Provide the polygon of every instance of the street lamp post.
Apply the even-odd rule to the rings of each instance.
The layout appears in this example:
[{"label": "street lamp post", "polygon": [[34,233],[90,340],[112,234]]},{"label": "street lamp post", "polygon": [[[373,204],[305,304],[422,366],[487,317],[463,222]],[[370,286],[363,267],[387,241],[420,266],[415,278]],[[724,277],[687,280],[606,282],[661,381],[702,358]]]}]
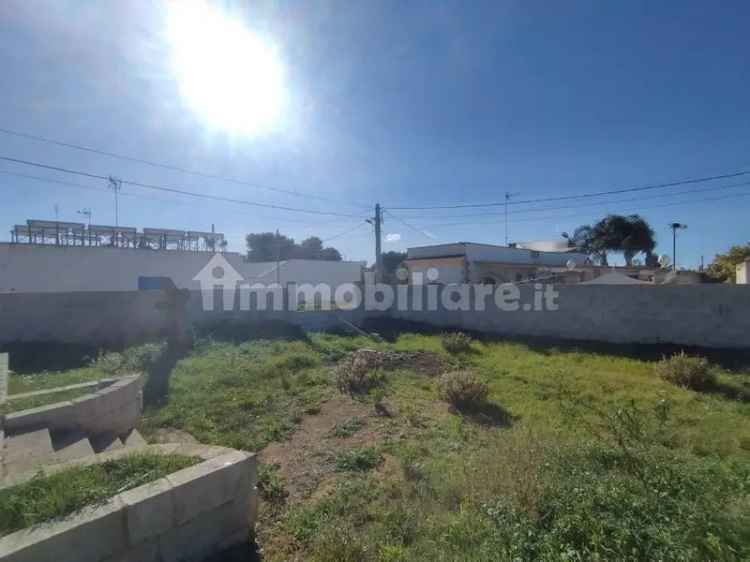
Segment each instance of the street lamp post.
[{"label": "street lamp post", "polygon": [[679,222],[674,222],[669,225],[672,230],[673,234],[673,271],[675,272],[677,271],[676,248],[676,234],[677,230],[683,230],[687,228],[687,225]]}]

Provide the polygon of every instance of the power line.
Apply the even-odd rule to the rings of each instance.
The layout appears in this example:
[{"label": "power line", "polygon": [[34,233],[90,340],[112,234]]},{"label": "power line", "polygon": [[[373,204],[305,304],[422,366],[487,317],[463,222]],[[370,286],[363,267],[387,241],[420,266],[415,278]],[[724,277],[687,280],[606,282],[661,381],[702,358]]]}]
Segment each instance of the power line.
[{"label": "power line", "polygon": [[390,216],[405,226],[427,238],[435,241],[439,240],[437,238],[427,232],[420,229],[414,226],[395,215],[386,209],[385,212]]},{"label": "power line", "polygon": [[[649,195],[611,201],[602,201],[572,205],[524,209],[513,211],[509,211],[509,215],[514,215],[550,211],[570,209],[578,209],[584,207],[594,207],[639,201],[681,195],[710,192],[747,186],[750,186],[750,182],[737,183],[705,188],[685,190],[679,192],[653,195]],[[447,215],[417,216],[401,217],[421,220],[428,220],[440,218],[483,217],[500,217],[504,215],[504,212],[485,212],[481,213],[467,213]]]},{"label": "power line", "polygon": [[[700,203],[731,199],[750,196],[750,193],[743,193],[711,198],[707,198],[654,205],[646,207],[640,206],[624,210],[626,211],[636,211]],[[526,222],[534,222],[556,220],[580,217],[582,213],[577,213],[566,215],[555,215],[522,219],[511,221],[515,223]],[[424,225],[430,228],[438,228],[456,226],[494,224],[496,223],[479,223],[475,220],[470,222],[460,222]]]},{"label": "power line", "polygon": [[[13,172],[6,170],[0,170],[0,174],[32,180],[47,183],[60,185],[67,187],[92,191],[105,195],[111,194],[109,190],[83,184],[50,178],[17,172]],[[324,225],[329,225],[331,221],[311,223],[301,218],[277,217],[262,215],[261,217],[269,222],[278,221],[298,224],[304,228],[320,227]],[[185,205],[186,201],[174,198],[167,198],[137,193],[125,192],[121,191],[118,196],[133,198],[145,199],[153,201],[158,201],[176,205]],[[230,209],[229,212],[237,213],[242,212],[236,209]]]},{"label": "power line", "polygon": [[358,223],[353,227],[337,234],[321,240],[323,243],[327,242],[341,237],[351,233],[357,230],[367,224],[367,223],[363,221]]},{"label": "power line", "polygon": [[303,193],[297,191],[258,185],[241,179],[200,171],[140,158],[129,156],[81,145],[12,130],[0,127],[0,133],[63,147],[118,159],[196,176],[204,178],[228,182],[263,190],[300,197],[317,199],[322,201],[345,204],[361,208],[367,208],[370,206],[357,204],[326,197],[315,194]]},{"label": "power line", "polygon": [[[632,192],[636,192],[664,188],[730,178],[742,176],[750,174],[750,170],[744,170],[739,172],[695,178],[691,178],[664,183],[605,191],[581,194],[551,197],[512,201],[509,203],[515,205],[568,200],[585,198]],[[473,204],[462,204],[427,206],[396,207],[394,206],[388,207],[392,210],[420,210],[443,209],[498,207],[506,205],[506,201],[500,202]]]},{"label": "power line", "polygon": [[[144,183],[131,180],[120,179],[121,183],[143,188],[189,196],[203,199],[214,200],[257,207],[266,208],[318,215],[335,216],[351,218],[365,218],[360,216],[351,214],[298,208],[272,204],[256,202],[184,190],[176,188]],[[108,181],[110,176],[97,175],[92,173],[20,159],[3,156],[0,156],[0,160],[81,176]]]}]

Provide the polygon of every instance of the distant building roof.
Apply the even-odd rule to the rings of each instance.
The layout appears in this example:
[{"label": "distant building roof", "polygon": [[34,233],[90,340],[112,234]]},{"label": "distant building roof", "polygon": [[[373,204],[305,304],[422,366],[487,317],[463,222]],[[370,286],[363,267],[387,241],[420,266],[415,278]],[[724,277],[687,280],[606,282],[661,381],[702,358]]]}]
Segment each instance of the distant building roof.
[{"label": "distant building roof", "polygon": [[563,239],[559,240],[546,240],[522,242],[517,243],[516,246],[518,248],[538,251],[553,252],[563,252],[561,253],[575,252],[577,249],[569,244],[568,240]]},{"label": "distant building roof", "polygon": [[465,242],[443,244],[407,248],[407,260],[454,257],[462,257],[475,262],[488,262],[555,267],[564,267],[570,260],[578,266],[584,265],[587,261],[587,255],[575,252],[565,252],[543,251],[524,248]]}]

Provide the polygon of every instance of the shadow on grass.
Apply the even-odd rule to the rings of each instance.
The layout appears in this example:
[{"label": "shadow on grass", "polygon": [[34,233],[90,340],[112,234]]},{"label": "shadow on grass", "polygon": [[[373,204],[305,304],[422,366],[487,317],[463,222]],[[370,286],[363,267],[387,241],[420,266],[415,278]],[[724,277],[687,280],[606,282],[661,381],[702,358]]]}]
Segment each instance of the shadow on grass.
[{"label": "shadow on grass", "polygon": [[207,558],[202,562],[261,562],[262,558],[259,552],[257,544],[253,543],[242,543]]},{"label": "shadow on grass", "polygon": [[235,319],[218,319],[196,327],[195,331],[198,338],[209,338],[217,341],[235,343],[261,339],[268,340],[303,341],[310,343],[310,339],[304,329],[299,326],[286,322],[278,320],[255,321]]},{"label": "shadow on grass", "polygon": [[14,372],[20,374],[29,374],[44,371],[62,371],[84,367],[89,365],[91,361],[97,357],[99,347],[94,345],[74,344],[50,342],[12,342],[0,346],[0,353],[9,353],[10,361],[10,369]]},{"label": "shadow on grass", "polygon": [[535,352],[545,355],[580,352],[615,356],[647,361],[656,361],[682,351],[690,355],[698,355],[706,357],[711,362],[728,370],[750,370],[750,349],[724,349],[668,344],[628,344],[557,339],[525,336],[514,336],[490,334],[469,330],[456,326],[447,326],[437,327],[426,323],[386,318],[372,318],[363,322],[363,329],[369,332],[376,332],[388,342],[395,342],[402,333],[416,333],[430,335],[456,331],[464,332],[475,340],[487,343],[500,342],[508,342],[520,344]]},{"label": "shadow on grass", "polygon": [[708,394],[716,394],[728,399],[743,402],[750,402],[750,386],[748,383],[734,384],[729,384],[721,382],[718,382],[711,387],[697,391]]},{"label": "shadow on grass", "polygon": [[151,406],[160,404],[165,402],[168,395],[169,383],[171,375],[178,361],[183,358],[189,353],[189,346],[179,345],[169,343],[159,357],[148,369],[146,383],[143,390],[143,394],[144,406]]},{"label": "shadow on grass", "polygon": [[511,427],[514,421],[514,417],[504,408],[498,404],[490,401],[486,401],[477,405],[457,407],[453,408],[456,413],[469,422],[488,427]]}]

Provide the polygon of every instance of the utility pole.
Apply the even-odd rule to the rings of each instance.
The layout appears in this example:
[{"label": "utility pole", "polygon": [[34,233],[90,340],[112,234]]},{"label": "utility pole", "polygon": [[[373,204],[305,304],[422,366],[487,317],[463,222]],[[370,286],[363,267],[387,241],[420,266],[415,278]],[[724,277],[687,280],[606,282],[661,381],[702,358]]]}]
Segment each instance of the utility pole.
[{"label": "utility pole", "polygon": [[380,204],[375,204],[374,230],[375,228],[375,278],[377,283],[382,282],[383,277],[382,274],[381,237],[381,230],[382,216]]},{"label": "utility pole", "polygon": [[276,283],[280,286],[280,263],[281,249],[280,234],[278,228],[275,233],[276,243]]},{"label": "utility pole", "polygon": [[510,198],[517,195],[520,193],[515,193],[505,192],[504,218],[505,236],[505,246],[507,247],[509,243],[509,237],[508,230],[509,232],[508,217],[508,209]]},{"label": "utility pole", "polygon": [[121,189],[122,183],[119,179],[109,176],[108,178],[109,186],[113,189],[114,193],[115,209],[115,227],[119,227],[119,205],[118,194]]},{"label": "utility pole", "polygon": [[674,222],[669,225],[672,230],[673,234],[673,271],[675,272],[677,271],[676,248],[676,234],[677,230],[683,230],[687,228],[687,225],[678,222]]}]

